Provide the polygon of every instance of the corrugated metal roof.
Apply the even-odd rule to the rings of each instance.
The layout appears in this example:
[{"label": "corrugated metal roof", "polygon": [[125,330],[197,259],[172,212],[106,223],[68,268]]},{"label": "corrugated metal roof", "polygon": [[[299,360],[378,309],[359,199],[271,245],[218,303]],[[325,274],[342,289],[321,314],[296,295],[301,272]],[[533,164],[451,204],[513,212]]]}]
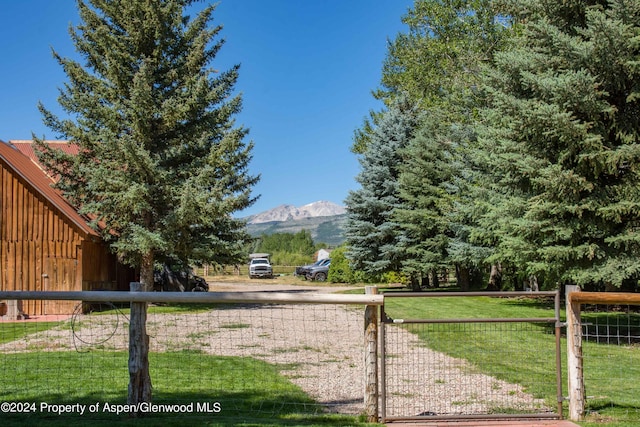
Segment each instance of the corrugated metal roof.
[{"label": "corrugated metal roof", "polygon": [[[15,146],[20,152],[28,157],[42,170],[46,173],[35,152],[33,140],[9,140],[9,144]],[[74,155],[78,154],[79,150],[78,146],[74,144],[70,144],[68,141],[58,140],[45,140],[44,142],[51,147],[57,149],[61,150],[66,153]]]},{"label": "corrugated metal roof", "polygon": [[[52,187],[53,181],[45,172],[37,160],[31,141],[12,141],[13,145],[0,140],[0,159],[5,165],[5,166],[23,179],[58,209],[64,215],[77,226],[80,230],[88,235],[99,236],[97,232],[91,228],[85,219],[66,200],[59,191]],[[56,146],[61,141],[55,141]],[[66,143],[63,145],[70,147]]]}]

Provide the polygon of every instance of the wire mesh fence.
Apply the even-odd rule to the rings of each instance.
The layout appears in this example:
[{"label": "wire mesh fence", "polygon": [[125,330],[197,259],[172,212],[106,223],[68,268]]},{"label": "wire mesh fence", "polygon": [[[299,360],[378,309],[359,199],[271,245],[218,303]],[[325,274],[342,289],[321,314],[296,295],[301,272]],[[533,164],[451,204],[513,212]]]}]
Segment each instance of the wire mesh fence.
[{"label": "wire mesh fence", "polygon": [[584,305],[581,310],[583,373],[586,407],[585,415],[588,420],[603,422],[613,421],[635,423],[640,419],[640,349],[640,307],[636,305],[598,305]]},{"label": "wire mesh fence", "polygon": [[[259,301],[217,299],[204,304],[194,301],[217,293],[183,295],[179,300],[167,301],[168,293],[155,293],[146,321],[151,351],[149,356],[154,402],[136,411],[163,420],[170,416],[177,421],[264,424],[261,420],[304,423],[301,419],[315,420],[335,414],[348,414],[344,424],[356,423],[352,415],[370,411],[364,406],[369,377],[365,361],[364,316],[369,299],[349,303],[339,302],[351,296],[320,304],[309,295],[290,293],[283,299],[262,295]],[[382,333],[381,414],[383,421],[406,418],[436,417],[458,419],[488,416],[556,416],[562,409],[558,379],[559,317],[519,319],[391,319],[383,312]],[[17,425],[49,419],[82,417],[79,422],[128,419],[127,392],[129,380],[129,311],[125,303],[78,304],[72,315],[0,322],[0,398],[3,422]],[[640,417],[640,389],[636,380],[640,373],[640,317],[637,306],[598,306],[583,303],[580,333],[585,365],[580,370],[587,392],[588,420],[635,423]],[[144,295],[126,292],[126,301],[139,301]],[[445,307],[458,306],[458,300],[449,302]],[[516,312],[523,304],[510,304]]]},{"label": "wire mesh fence", "polygon": [[[555,356],[556,352],[552,327],[545,323],[481,323],[468,320],[460,323],[404,323],[400,325],[386,325],[384,331],[385,358],[384,367],[386,380],[385,391],[385,415],[387,419],[426,417],[457,418],[490,415],[554,415],[556,397]],[[542,377],[526,374],[530,369],[546,372]],[[531,349],[531,339],[537,340],[539,347]],[[535,351],[537,361],[531,359],[531,350]]]},{"label": "wire mesh fence", "polygon": [[[357,414],[363,412],[364,392],[363,348],[363,320],[364,306],[331,304],[234,303],[197,304],[152,304],[147,317],[147,332],[150,337],[150,366],[153,389],[153,405],[141,410],[152,416],[169,416],[241,420],[323,416],[330,413]],[[127,417],[129,315],[128,309],[108,303],[94,304],[90,313],[83,313],[82,304],[67,318],[48,321],[43,317],[26,321],[0,323],[0,402],[13,402],[22,422],[27,411],[41,417],[48,409],[64,412],[55,416],[82,417],[83,421]]]}]

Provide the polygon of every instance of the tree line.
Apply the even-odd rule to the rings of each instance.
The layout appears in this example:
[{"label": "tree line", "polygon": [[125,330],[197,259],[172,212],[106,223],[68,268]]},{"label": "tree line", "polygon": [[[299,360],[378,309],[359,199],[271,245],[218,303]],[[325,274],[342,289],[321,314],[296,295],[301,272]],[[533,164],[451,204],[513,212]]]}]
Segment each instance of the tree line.
[{"label": "tree line", "polygon": [[385,103],[384,111],[372,111],[356,133],[352,148],[362,167],[356,179],[360,187],[347,196],[346,258],[352,268],[374,278],[396,272],[414,287],[438,286],[438,272],[445,269],[455,270],[459,287],[487,286],[491,289],[554,288],[563,284],[576,284],[589,289],[637,289],[640,272],[640,164],[639,133],[640,2],[633,0],[418,0],[402,19],[409,29],[389,42],[380,85],[373,95]]},{"label": "tree line", "polygon": [[277,265],[282,265],[293,266],[310,264],[315,261],[314,256],[318,250],[328,246],[323,243],[314,243],[310,231],[306,230],[302,230],[296,233],[276,233],[268,235],[264,234],[252,241],[247,248],[247,253],[269,253],[271,262]]},{"label": "tree line", "polygon": [[[373,94],[386,105],[382,111],[372,111],[355,134],[352,150],[360,161],[359,188],[349,193],[344,264],[360,279],[404,279],[414,287],[436,286],[441,269],[454,270],[461,289],[487,284],[491,289],[526,286],[552,288],[566,282],[594,289],[636,288],[640,269],[640,205],[638,130],[640,121],[638,68],[640,4],[635,0],[418,0],[402,19],[409,29],[389,42],[380,85]],[[41,104],[42,118],[58,139],[68,139],[78,150],[73,156],[52,149],[34,134],[40,159],[67,200],[97,228],[120,260],[138,269],[144,289],[152,289],[154,263],[170,261],[184,265],[231,264],[245,261],[251,240],[242,221],[232,215],[256,202],[250,191],[260,177],[249,172],[253,143],[244,141],[248,131],[234,121],[243,104],[235,89],[240,66],[218,71],[213,62],[224,43],[220,26],[211,26],[216,5],[205,6],[191,17],[186,13],[193,0],[115,1],[79,0],[79,24],[69,31],[82,62],[53,53],[69,79],[60,91],[59,103],[65,115],[60,117]]]}]

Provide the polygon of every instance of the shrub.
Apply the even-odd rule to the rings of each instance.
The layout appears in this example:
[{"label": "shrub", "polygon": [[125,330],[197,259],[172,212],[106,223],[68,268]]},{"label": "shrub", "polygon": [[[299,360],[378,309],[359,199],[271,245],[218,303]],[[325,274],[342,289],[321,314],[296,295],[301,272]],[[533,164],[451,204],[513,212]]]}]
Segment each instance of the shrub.
[{"label": "shrub", "polygon": [[335,283],[356,283],[357,281],[353,270],[349,267],[349,262],[345,256],[345,246],[341,246],[331,251],[331,264],[329,269],[328,278],[329,281]]}]

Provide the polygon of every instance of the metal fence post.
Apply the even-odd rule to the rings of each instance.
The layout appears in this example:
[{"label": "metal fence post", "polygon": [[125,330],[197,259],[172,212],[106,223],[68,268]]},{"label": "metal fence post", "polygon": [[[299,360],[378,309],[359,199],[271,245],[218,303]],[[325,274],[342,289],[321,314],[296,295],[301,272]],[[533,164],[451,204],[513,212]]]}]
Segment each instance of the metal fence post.
[{"label": "metal fence post", "polygon": [[[128,404],[135,405],[142,402],[151,402],[152,388],[149,367],[149,337],[146,330],[147,310],[147,302],[131,302],[130,314],[129,337],[129,359],[128,363],[130,379],[128,390]],[[138,282],[130,282],[130,292],[140,292],[142,289],[142,284]],[[135,417],[143,415],[142,413],[132,413],[129,415]]]},{"label": "metal fence post", "polygon": [[563,418],[563,407],[564,397],[562,392],[563,388],[562,379],[563,378],[562,371],[562,357],[561,350],[562,328],[566,326],[561,321],[560,312],[561,308],[560,291],[558,288],[554,297],[555,328],[555,338],[556,360],[556,382],[557,412],[561,419]]},{"label": "metal fence post", "polygon": [[567,340],[567,364],[568,380],[569,402],[569,418],[573,421],[579,421],[583,419],[585,410],[585,396],[583,370],[582,331],[580,309],[580,303],[571,301],[571,293],[579,292],[579,288],[573,285],[569,285],[565,288],[566,294]]},{"label": "metal fence post", "polygon": [[[379,399],[378,390],[378,311],[379,309],[377,305],[367,305],[365,309],[365,335],[364,339],[365,349],[365,411],[368,422],[378,422],[378,403]],[[368,286],[364,289],[366,294],[378,294],[378,289],[374,286]]]}]

